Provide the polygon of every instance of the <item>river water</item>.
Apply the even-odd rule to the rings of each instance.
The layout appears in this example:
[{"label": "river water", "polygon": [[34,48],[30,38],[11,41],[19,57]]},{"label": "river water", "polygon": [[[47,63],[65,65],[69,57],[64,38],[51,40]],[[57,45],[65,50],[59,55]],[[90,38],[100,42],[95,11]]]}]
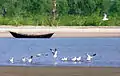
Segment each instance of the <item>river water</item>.
[{"label": "river water", "polygon": [[[3,66],[99,66],[116,67],[120,67],[120,38],[57,38],[43,39],[39,39],[35,38],[31,39],[27,38],[29,39],[6,38],[0,38],[0,65]],[[96,55],[92,60],[91,62],[63,62],[59,59],[61,58],[64,57],[72,58],[76,56],[76,57],[81,56],[84,60],[86,57],[86,53],[90,54],[91,55],[96,53]],[[33,63],[30,64],[26,63],[21,63],[21,61],[20,61],[22,57],[30,57],[32,54],[33,56],[39,53],[40,53],[44,54],[44,53],[48,54],[48,56],[34,57],[33,59]],[[54,59],[50,50],[50,48],[57,48],[58,52],[58,55],[57,59]],[[10,57],[15,57],[14,64],[8,62],[8,61]]]}]

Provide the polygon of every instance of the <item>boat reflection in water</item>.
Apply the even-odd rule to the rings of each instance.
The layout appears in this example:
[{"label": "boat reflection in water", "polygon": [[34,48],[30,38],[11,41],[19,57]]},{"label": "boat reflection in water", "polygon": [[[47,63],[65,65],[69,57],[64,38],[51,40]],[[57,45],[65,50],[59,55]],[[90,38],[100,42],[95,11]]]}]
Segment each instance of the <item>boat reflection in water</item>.
[{"label": "boat reflection in water", "polygon": [[9,31],[12,35],[13,37],[18,38],[51,38],[54,33],[50,33],[37,35],[31,35],[18,33],[10,31]]}]

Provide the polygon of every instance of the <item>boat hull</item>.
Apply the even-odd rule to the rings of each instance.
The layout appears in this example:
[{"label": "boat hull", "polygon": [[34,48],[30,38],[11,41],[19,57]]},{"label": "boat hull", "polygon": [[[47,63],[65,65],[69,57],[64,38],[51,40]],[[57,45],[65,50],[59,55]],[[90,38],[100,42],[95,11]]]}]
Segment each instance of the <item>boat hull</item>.
[{"label": "boat hull", "polygon": [[43,34],[39,35],[34,35],[22,34],[10,31],[9,31],[12,35],[13,37],[18,38],[51,38],[54,33]]}]

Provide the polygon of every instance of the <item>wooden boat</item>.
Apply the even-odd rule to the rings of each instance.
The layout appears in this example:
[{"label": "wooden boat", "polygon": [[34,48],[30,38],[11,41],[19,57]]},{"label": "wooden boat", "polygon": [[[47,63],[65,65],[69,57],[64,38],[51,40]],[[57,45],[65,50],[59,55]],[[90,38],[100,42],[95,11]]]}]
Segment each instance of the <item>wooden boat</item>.
[{"label": "wooden boat", "polygon": [[34,35],[22,34],[10,31],[9,31],[12,35],[13,37],[18,38],[48,38],[52,37],[52,36],[54,33],[43,34],[39,35]]}]

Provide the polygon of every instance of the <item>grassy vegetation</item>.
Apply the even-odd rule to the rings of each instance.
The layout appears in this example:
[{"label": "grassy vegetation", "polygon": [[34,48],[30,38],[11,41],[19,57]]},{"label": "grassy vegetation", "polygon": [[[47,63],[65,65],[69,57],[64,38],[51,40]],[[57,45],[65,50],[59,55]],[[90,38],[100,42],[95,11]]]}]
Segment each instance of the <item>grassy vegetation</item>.
[{"label": "grassy vegetation", "polygon": [[109,16],[109,20],[108,21],[104,21],[102,20],[102,16],[90,15],[92,16],[81,16],[77,15],[79,16],[69,15],[61,16],[53,22],[50,18],[49,16],[45,16],[41,15],[42,16],[32,17],[25,17],[27,18],[19,17],[7,17],[3,18],[5,17],[0,17],[0,24],[3,25],[11,25],[18,26],[23,25],[27,25],[42,26],[40,25],[49,26],[53,26],[51,25],[58,26],[62,26],[60,25],[69,26],[120,26],[120,17],[116,16],[112,17],[113,16]]},{"label": "grassy vegetation", "polygon": [[[23,25],[27,25],[42,26],[40,25],[49,26],[62,26],[60,25],[69,26],[120,26],[120,0],[56,0],[57,2],[57,15],[56,20],[53,21],[52,18],[52,0],[0,0],[0,9],[1,13],[0,18],[0,25],[13,25],[18,26]],[[108,15],[109,20],[107,21],[102,21],[103,15],[103,13],[107,13]],[[6,13],[5,14],[5,15],[2,14]],[[4,11],[5,9],[5,13]]]}]

